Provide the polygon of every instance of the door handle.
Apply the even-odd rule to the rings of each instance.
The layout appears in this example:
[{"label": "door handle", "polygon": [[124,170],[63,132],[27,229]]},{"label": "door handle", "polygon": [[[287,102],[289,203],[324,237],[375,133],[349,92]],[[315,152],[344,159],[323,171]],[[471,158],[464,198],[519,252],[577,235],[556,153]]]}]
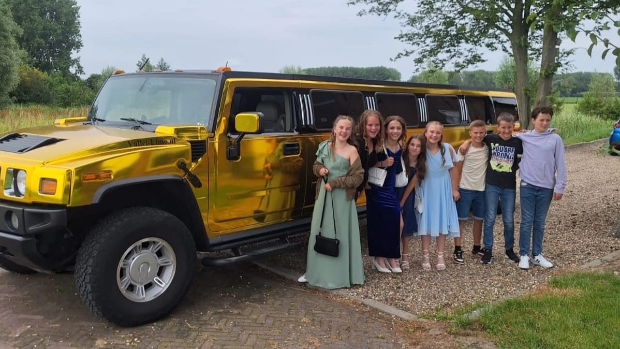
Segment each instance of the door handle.
[{"label": "door handle", "polygon": [[283,147],[283,155],[287,156],[292,155],[299,155],[300,153],[300,144],[298,143],[285,143]]}]

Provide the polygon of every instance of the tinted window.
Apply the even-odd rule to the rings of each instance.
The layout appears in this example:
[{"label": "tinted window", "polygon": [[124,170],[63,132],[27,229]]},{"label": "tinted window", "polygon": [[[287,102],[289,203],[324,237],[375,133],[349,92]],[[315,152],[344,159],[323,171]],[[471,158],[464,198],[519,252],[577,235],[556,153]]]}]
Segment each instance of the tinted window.
[{"label": "tinted window", "polygon": [[286,91],[279,89],[240,88],[239,88],[234,92],[229,121],[229,132],[233,133],[237,133],[234,127],[234,116],[242,112],[262,112],[263,116],[262,123],[264,132],[287,132],[292,129],[290,112],[287,108],[286,100],[289,96]]},{"label": "tinted window", "polygon": [[466,96],[465,101],[470,121],[478,120],[482,120],[486,123],[493,123],[492,114],[492,110],[489,114],[490,100],[485,97],[470,97]]},{"label": "tinted window", "polygon": [[420,119],[418,114],[417,99],[416,95],[410,94],[399,94],[377,93],[375,94],[377,105],[377,109],[383,116],[387,117],[393,115],[397,115],[403,117],[407,124],[407,126],[418,126]]},{"label": "tinted window", "polygon": [[337,116],[342,115],[347,115],[353,117],[356,121],[365,109],[364,104],[364,99],[362,93],[358,92],[342,91],[332,91],[312,90],[310,93],[312,102],[314,119],[314,124],[317,129],[331,129]]},{"label": "tinted window", "polygon": [[519,119],[516,98],[507,98],[493,97],[493,101],[495,110],[495,114],[496,118],[501,112],[507,112],[511,114],[515,117],[515,121]]},{"label": "tinted window", "polygon": [[425,100],[426,98],[428,117],[428,121],[437,121],[446,125],[459,125],[461,121],[461,115],[459,101],[456,96],[448,96],[426,95]]}]

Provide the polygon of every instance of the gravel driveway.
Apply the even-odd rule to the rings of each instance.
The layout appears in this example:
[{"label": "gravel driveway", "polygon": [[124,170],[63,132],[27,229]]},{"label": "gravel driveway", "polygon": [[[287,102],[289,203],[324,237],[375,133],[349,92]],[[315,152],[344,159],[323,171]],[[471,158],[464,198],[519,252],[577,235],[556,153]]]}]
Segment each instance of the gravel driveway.
[{"label": "gravel driveway", "polygon": [[[612,157],[601,151],[604,141],[571,146],[567,148],[568,186],[563,199],[552,203],[547,220],[543,254],[556,265],[548,270],[532,265],[529,271],[518,269],[517,264],[503,258],[503,225],[499,216],[496,222],[494,248],[495,257],[491,265],[483,265],[471,253],[472,241],[470,221],[463,235],[463,248],[465,252],[465,265],[455,265],[447,258],[447,269],[441,273],[433,269],[436,259],[434,242],[430,249],[433,268],[432,272],[424,272],[421,268],[421,249],[419,239],[413,238],[411,244],[411,269],[401,274],[382,274],[373,269],[367,248],[365,225],[361,231],[366,281],[365,285],[346,290],[351,296],[373,299],[418,315],[425,314],[430,315],[440,312],[449,313],[456,307],[494,301],[531,290],[554,275],[576,269],[582,264],[620,249],[620,239],[610,236],[610,229],[616,223],[620,201],[620,157]],[[268,262],[303,273],[306,259],[306,248],[301,251],[272,258]],[[517,192],[515,227],[516,250],[518,254],[518,234],[520,223],[519,193]],[[446,252],[452,252],[453,242],[449,239],[446,244]],[[307,234],[297,238],[307,242]]]}]

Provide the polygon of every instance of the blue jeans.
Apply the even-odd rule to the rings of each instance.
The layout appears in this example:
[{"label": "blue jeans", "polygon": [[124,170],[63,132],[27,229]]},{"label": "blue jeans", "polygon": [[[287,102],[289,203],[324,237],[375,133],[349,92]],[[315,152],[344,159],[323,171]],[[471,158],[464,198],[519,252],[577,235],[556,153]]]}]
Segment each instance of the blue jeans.
[{"label": "blue jeans", "polygon": [[536,256],[542,253],[542,248],[545,226],[545,221],[553,196],[553,189],[544,188],[532,185],[521,180],[520,189],[521,219],[519,246],[520,250],[519,254],[522,256],[528,256],[530,252],[530,241],[533,240],[533,245],[532,256]]},{"label": "blue jeans", "polygon": [[485,189],[486,212],[484,221],[483,240],[485,250],[492,251],[493,245],[493,233],[495,221],[497,213],[497,209],[500,198],[501,198],[502,210],[502,218],[504,226],[504,231],[505,249],[512,249],[514,246],[514,218],[516,189],[507,189],[492,185],[486,184]]}]

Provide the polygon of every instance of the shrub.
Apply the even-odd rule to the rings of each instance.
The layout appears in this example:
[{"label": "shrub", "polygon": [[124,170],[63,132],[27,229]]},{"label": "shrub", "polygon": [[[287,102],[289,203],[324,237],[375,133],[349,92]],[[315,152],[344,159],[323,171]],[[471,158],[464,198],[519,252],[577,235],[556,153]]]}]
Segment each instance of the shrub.
[{"label": "shrub", "polygon": [[18,72],[20,80],[16,88],[12,91],[10,95],[14,102],[21,104],[47,104],[51,103],[53,98],[51,90],[49,86],[46,82],[47,74],[31,66],[20,66]]}]

